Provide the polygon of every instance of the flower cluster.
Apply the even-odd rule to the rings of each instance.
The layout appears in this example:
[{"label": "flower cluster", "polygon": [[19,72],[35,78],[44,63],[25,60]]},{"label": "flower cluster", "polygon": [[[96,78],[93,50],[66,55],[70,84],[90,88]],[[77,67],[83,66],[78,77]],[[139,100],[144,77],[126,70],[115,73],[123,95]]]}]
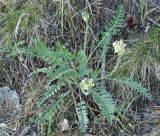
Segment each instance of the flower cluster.
[{"label": "flower cluster", "polygon": [[116,52],[119,56],[123,56],[125,52],[125,48],[126,44],[123,43],[122,38],[120,41],[116,41],[112,44],[114,48],[115,54]]},{"label": "flower cluster", "polygon": [[86,78],[82,80],[79,85],[82,91],[86,96],[87,94],[88,96],[89,92],[94,85],[93,80],[94,79],[88,79]]}]

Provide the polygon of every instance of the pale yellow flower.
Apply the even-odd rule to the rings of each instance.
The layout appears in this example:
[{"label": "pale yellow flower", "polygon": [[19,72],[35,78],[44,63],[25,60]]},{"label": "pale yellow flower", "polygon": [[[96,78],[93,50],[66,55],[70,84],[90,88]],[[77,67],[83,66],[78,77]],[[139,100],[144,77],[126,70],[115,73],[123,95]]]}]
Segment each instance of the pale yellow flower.
[{"label": "pale yellow flower", "polygon": [[114,48],[114,52],[118,54],[119,56],[123,56],[125,52],[125,48],[126,44],[123,43],[122,38],[120,41],[116,41],[112,44]]},{"label": "pale yellow flower", "polygon": [[88,22],[89,18],[89,14],[88,13],[84,11],[83,13],[82,11],[82,19],[86,22]]},{"label": "pale yellow flower", "polygon": [[86,78],[82,80],[79,85],[82,91],[86,96],[87,94],[88,96],[89,92],[94,85],[93,80],[94,79],[88,79]]}]

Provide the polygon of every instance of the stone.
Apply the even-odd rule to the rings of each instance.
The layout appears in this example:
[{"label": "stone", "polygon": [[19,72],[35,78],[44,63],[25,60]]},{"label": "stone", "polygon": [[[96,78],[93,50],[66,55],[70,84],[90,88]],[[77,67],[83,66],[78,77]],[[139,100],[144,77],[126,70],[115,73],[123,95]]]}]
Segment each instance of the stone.
[{"label": "stone", "polygon": [[3,87],[1,87],[0,90],[0,123],[1,123],[7,120],[8,119],[10,119],[16,115],[20,109],[19,98],[19,96],[17,92],[15,91],[17,90],[12,90],[7,86]]}]

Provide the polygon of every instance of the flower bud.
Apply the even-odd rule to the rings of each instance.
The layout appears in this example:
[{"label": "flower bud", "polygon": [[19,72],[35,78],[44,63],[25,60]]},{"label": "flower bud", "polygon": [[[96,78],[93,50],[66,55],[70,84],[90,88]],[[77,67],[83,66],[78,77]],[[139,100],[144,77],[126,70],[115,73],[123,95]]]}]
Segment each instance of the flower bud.
[{"label": "flower bud", "polygon": [[86,22],[90,21],[89,20],[89,14],[88,13],[84,11],[83,13],[82,11],[82,19]]}]

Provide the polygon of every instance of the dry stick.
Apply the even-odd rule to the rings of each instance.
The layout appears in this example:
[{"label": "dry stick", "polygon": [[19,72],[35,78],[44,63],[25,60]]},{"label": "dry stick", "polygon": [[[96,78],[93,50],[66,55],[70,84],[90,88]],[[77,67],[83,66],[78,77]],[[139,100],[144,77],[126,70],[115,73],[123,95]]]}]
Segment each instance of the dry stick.
[{"label": "dry stick", "polygon": [[159,8],[160,8],[160,6],[158,6],[154,8],[147,12],[144,16],[145,17],[150,13]]},{"label": "dry stick", "polygon": [[150,21],[154,24],[158,26],[159,28],[160,26],[160,24],[159,24],[150,18],[148,18],[149,20]]},{"label": "dry stick", "polygon": [[[18,51],[20,57],[19,58],[19,59],[22,63],[22,58],[21,53],[16,45],[18,32],[20,24],[21,21],[23,16],[28,15],[26,13],[22,13],[20,16],[14,31],[13,36],[14,41],[16,50]],[[22,64],[28,71],[28,67],[23,63]]]},{"label": "dry stick", "polygon": [[[89,8],[89,10],[91,6],[95,4],[95,3],[99,1],[100,0],[95,0],[95,1],[84,8],[78,12],[75,12],[74,10],[72,10],[76,13],[72,16],[73,18],[78,15],[82,12]],[[73,8],[72,7],[72,9],[73,9]],[[109,9],[108,8],[108,10],[109,10]]]},{"label": "dry stick", "polygon": [[13,36],[16,42],[17,39],[18,31],[22,17],[28,14],[24,13],[22,13],[20,16],[14,31]]},{"label": "dry stick", "polygon": [[64,7],[63,3],[64,5],[63,0],[61,0],[61,13],[62,11],[61,16],[61,25],[62,37],[64,40],[64,31],[63,26],[64,26],[63,22],[64,20],[63,16],[64,12]]}]

